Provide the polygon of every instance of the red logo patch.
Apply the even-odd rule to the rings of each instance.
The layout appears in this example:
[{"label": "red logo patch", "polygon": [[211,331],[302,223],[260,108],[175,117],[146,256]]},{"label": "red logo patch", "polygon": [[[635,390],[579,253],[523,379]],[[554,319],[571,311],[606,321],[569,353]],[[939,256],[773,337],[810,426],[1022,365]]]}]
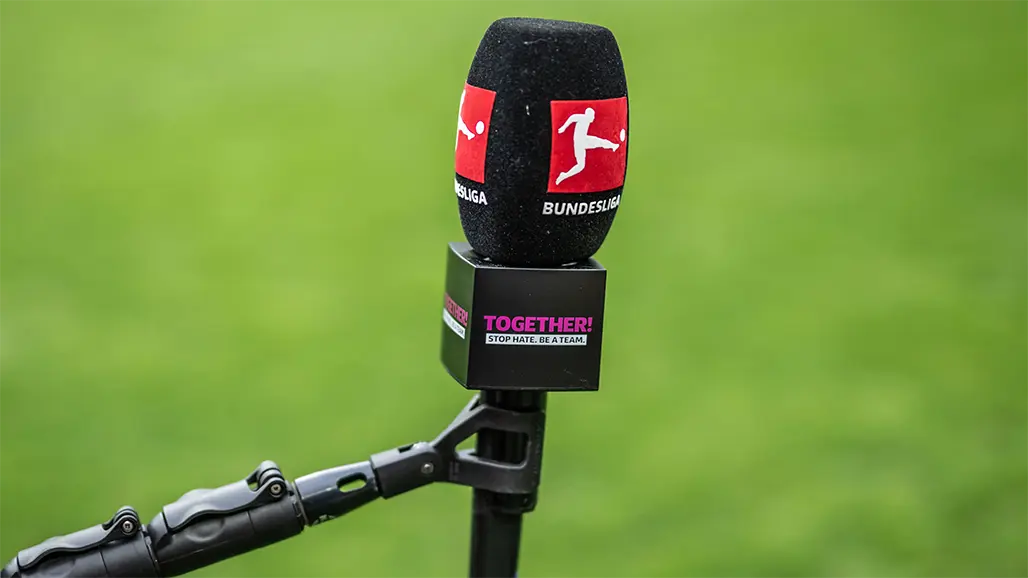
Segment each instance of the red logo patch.
[{"label": "red logo patch", "polygon": [[483,184],[489,126],[496,92],[466,84],[461,98],[457,121],[457,131],[455,149],[455,172],[464,177]]},{"label": "red logo patch", "polygon": [[624,182],[627,154],[627,96],[603,100],[563,101],[551,101],[551,151],[548,193],[589,193],[609,190],[622,186]]}]

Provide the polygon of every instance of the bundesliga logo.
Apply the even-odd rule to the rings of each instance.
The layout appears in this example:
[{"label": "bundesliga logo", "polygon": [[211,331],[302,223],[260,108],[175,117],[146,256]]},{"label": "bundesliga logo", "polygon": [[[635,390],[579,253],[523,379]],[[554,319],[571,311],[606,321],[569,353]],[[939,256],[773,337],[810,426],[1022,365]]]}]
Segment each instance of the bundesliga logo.
[{"label": "bundesliga logo", "polygon": [[466,178],[479,183],[484,183],[485,166],[489,125],[496,92],[466,84],[461,96],[457,120],[457,133],[455,147],[455,172]]},{"label": "bundesliga logo", "polygon": [[624,182],[627,154],[625,144],[627,137],[627,97],[586,101],[551,101],[551,152],[549,178],[547,192],[552,193],[591,193],[610,190],[623,186]]}]

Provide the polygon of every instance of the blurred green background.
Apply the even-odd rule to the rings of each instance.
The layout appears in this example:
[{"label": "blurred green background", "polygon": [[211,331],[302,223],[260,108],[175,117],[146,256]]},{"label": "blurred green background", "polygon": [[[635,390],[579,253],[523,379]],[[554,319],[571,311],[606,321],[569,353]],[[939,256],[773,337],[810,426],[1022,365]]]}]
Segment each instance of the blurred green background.
[{"label": "blurred green background", "polygon": [[[456,109],[463,80],[482,32],[494,18],[519,14],[607,24],[619,38],[629,78],[633,145],[621,214],[598,257],[610,270],[602,391],[552,395],[540,506],[526,521],[521,563],[524,576],[867,576],[1028,575],[1026,400],[1028,4],[1023,2],[673,3],[3,2],[0,6],[2,201],[2,472],[0,554],[4,560],[42,539],[99,522],[125,503],[149,517],[188,489],[226,484],[273,458],[290,477],[365,458],[371,453],[435,435],[470,397],[437,362],[446,242],[462,238],[451,181]],[[470,493],[444,484],[373,505],[292,540],[199,572],[203,576],[453,576],[466,572]]]}]

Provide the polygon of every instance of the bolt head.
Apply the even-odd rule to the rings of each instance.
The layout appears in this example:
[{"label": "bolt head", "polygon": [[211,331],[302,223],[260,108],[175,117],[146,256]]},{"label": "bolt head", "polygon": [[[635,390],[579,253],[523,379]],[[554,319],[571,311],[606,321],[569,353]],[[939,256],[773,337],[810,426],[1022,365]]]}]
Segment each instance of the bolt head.
[{"label": "bolt head", "polygon": [[121,529],[123,533],[127,534],[131,534],[135,529],[135,523],[131,520],[124,520],[121,524]]},{"label": "bolt head", "polygon": [[434,471],[434,465],[430,462],[425,462],[421,467],[421,473],[425,475],[431,475]]},{"label": "bolt head", "polygon": [[269,489],[270,493],[274,496],[278,496],[283,492],[283,488],[282,484],[278,483],[273,483]]}]

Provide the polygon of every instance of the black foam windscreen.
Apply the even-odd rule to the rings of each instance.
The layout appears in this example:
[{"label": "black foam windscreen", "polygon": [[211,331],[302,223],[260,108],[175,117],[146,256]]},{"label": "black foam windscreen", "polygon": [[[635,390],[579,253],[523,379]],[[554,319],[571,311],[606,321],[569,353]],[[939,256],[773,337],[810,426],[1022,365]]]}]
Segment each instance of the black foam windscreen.
[{"label": "black foam windscreen", "polygon": [[460,101],[455,152],[455,186],[462,225],[468,241],[477,253],[503,264],[523,266],[554,266],[586,259],[598,250],[609,230],[620,202],[627,166],[628,104],[623,62],[614,35],[604,27],[582,23],[510,17],[496,21],[487,30],[474,57]]}]

